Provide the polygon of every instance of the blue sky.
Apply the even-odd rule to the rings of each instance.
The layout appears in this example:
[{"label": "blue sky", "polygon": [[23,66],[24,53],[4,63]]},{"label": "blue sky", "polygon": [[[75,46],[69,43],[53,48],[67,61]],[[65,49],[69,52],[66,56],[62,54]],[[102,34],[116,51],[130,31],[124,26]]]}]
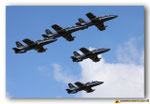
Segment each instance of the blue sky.
[{"label": "blue sky", "polygon": [[[122,46],[125,42],[132,38],[137,38],[141,41],[136,42],[137,46],[136,48],[140,51],[144,48],[144,6],[6,6],[6,52],[7,50],[6,59],[6,75],[7,93],[9,93],[12,98],[40,98],[45,98],[53,97],[51,98],[60,97],[76,97],[76,95],[68,95],[65,90],[68,86],[64,83],[56,81],[54,77],[54,69],[53,65],[58,64],[62,66],[64,71],[73,76],[80,79],[81,75],[81,71],[80,67],[78,63],[73,63],[70,57],[73,53],[73,51],[83,47],[90,48],[88,47],[101,48],[110,48],[110,51],[102,55],[105,60],[110,63],[117,63],[117,59],[116,56],[118,47]],[[44,30],[48,28],[53,32],[55,32],[50,26],[54,24],[57,24],[65,28],[74,25],[77,21],[78,18],[82,18],[87,21],[90,20],[84,15],[89,12],[93,12],[96,16],[102,16],[110,14],[114,15],[118,15],[118,18],[108,21],[103,24],[108,25],[105,31],[100,31],[94,26],[90,27],[87,29],[76,32],[71,35],[76,36],[75,41],[69,42],[62,38],[60,38],[55,42],[43,47],[48,48],[47,52],[41,53],[37,53],[36,51],[32,50],[24,54],[15,54],[12,48],[16,46],[14,41],[22,41],[25,37],[35,41],[39,39],[42,39],[41,35],[45,33]]]}]

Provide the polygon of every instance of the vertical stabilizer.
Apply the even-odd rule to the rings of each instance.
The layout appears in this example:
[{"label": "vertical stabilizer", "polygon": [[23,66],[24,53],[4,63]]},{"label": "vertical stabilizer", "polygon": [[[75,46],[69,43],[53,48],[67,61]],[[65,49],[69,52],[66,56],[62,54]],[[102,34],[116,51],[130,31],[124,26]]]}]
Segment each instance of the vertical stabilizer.
[{"label": "vertical stabilizer", "polygon": [[23,44],[22,44],[18,41],[16,41],[16,45],[18,48],[24,46]]}]

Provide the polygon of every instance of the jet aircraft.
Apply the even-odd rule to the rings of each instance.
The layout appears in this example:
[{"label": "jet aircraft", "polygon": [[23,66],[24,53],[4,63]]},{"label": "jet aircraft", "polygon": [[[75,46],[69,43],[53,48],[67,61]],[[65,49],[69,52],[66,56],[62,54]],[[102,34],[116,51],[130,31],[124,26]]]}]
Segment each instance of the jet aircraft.
[{"label": "jet aircraft", "polygon": [[85,21],[81,18],[77,19],[80,21],[76,23],[76,25],[81,26],[87,26],[87,27],[95,25],[100,31],[101,31],[105,30],[107,26],[104,25],[104,21],[105,22],[109,20],[111,20],[119,16],[113,15],[107,15],[99,17],[97,17],[92,13],[90,12],[85,15],[91,20],[86,22],[87,21]]},{"label": "jet aircraft", "polygon": [[84,60],[85,59],[89,58],[95,62],[101,61],[99,60],[102,58],[98,58],[98,56],[96,55],[101,54],[110,50],[111,49],[107,49],[103,48],[94,50],[91,51],[83,47],[84,48],[80,48],[80,51],[84,53],[83,55],[80,54],[76,51],[72,52],[74,53],[74,56],[71,56],[73,62],[79,62]]},{"label": "jet aircraft", "polygon": [[68,85],[70,89],[66,89],[67,93],[69,94],[73,94],[83,90],[87,92],[88,93],[90,93],[94,91],[95,90],[91,88],[93,87],[104,83],[101,81],[91,81],[93,82],[88,82],[84,84],[80,82],[75,82],[76,87],[77,86],[76,88],[73,84],[69,83]]},{"label": "jet aircraft", "polygon": [[45,45],[51,43],[57,40],[58,39],[47,39],[39,40],[35,41],[35,42],[29,39],[23,39],[25,40],[21,40],[28,45],[25,46],[18,41],[16,41],[17,48],[13,48],[13,49],[15,52],[16,53],[25,53],[25,52],[30,50],[33,49],[40,53],[44,52],[48,49],[42,47]]},{"label": "jet aircraft", "polygon": [[75,26],[67,27],[68,28],[63,28],[56,24],[55,24],[51,26],[56,32],[57,33],[53,33],[48,29],[45,30],[46,34],[41,35],[45,38],[57,38],[62,36],[63,37],[67,40],[69,41],[73,41],[75,37],[74,35],[74,38],[71,34],[74,32],[81,30],[83,30],[89,27],[90,26],[96,25],[94,26],[98,27],[98,29],[102,31],[103,29],[104,31],[107,26],[104,26],[104,22],[115,18],[118,16],[113,15],[109,15],[102,17],[97,17],[93,14],[91,13],[87,13],[86,16],[91,20],[88,22],[86,21],[81,18],[78,19],[79,23],[78,21]]}]

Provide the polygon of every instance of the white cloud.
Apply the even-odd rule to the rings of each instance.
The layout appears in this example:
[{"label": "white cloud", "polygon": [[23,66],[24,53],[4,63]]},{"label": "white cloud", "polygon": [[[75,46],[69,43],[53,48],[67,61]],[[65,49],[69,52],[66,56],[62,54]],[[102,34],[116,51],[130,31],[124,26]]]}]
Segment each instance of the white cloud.
[{"label": "white cloud", "polygon": [[44,66],[38,66],[37,70],[42,74],[48,77],[51,76],[51,73],[49,68]]},{"label": "white cloud", "polygon": [[[136,39],[131,39],[124,44],[124,45],[119,48],[117,54],[116,59],[117,57],[118,61],[117,63],[111,63],[105,62],[105,60],[101,55],[101,61],[96,63],[91,61],[90,59],[87,59],[79,63],[79,64],[81,67],[81,76],[80,80],[83,82],[88,82],[94,80],[103,81],[105,82],[101,85],[95,87],[94,89],[96,89],[95,91],[91,93],[81,92],[78,95],[77,93],[77,97],[83,97],[106,98],[139,98],[144,97],[144,64],[143,66],[144,60],[144,50],[139,51],[137,48],[135,43]],[[75,80],[75,77],[71,76],[70,74],[65,72],[58,64],[54,64],[54,72],[55,78],[56,80],[67,84],[69,82],[74,82],[78,80],[80,79]],[[90,50],[92,49],[93,50],[95,48],[89,48]]]},{"label": "white cloud", "polygon": [[140,53],[142,54],[140,58],[140,64],[142,64],[143,66],[144,62],[144,50]]},{"label": "white cloud", "polygon": [[139,51],[136,46],[136,42],[140,41],[139,40],[135,38],[130,38],[132,39],[128,39],[130,40],[128,41],[122,46],[121,46],[118,48],[117,57],[119,63],[123,63],[128,64],[126,63],[131,64],[143,64],[144,60],[144,49],[141,50],[143,51]]},{"label": "white cloud", "polygon": [[58,64],[53,64],[54,70],[54,77],[57,81],[61,82],[66,83],[74,82],[74,80],[73,76],[68,73],[62,69],[62,67]]},{"label": "white cloud", "polygon": [[133,39],[131,39],[126,43],[120,49],[119,47],[118,58],[118,63],[107,63],[103,58],[100,62],[96,63],[93,62],[89,59],[80,62],[80,65],[82,70],[81,74],[83,82],[94,80],[104,81],[104,84],[103,84],[94,88],[97,90],[90,94],[88,94],[84,92],[82,92],[80,96],[83,97],[110,98],[137,98],[144,97],[144,64],[143,66],[144,60],[144,52],[143,50],[139,52],[135,46],[136,46],[135,41],[137,40]]},{"label": "white cloud", "polygon": [[92,61],[88,59],[80,63],[82,71],[82,78],[83,82],[91,81],[93,80],[104,81],[104,84],[95,87],[96,91],[91,94],[88,94],[84,92],[81,95],[81,97],[91,97],[110,98],[120,98],[129,97],[127,98],[134,97],[143,97],[144,91],[144,69],[143,65],[126,64],[122,64],[116,63],[118,64],[109,63],[105,62],[103,58],[101,61],[101,62],[96,63],[90,62]]}]

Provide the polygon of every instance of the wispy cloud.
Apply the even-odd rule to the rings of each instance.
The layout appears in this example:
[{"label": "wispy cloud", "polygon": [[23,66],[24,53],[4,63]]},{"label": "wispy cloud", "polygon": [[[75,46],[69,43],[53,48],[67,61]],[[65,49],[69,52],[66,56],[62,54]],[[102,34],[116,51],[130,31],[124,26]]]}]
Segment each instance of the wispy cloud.
[{"label": "wispy cloud", "polygon": [[143,64],[144,60],[144,49],[140,50],[138,50],[136,46],[136,42],[140,41],[139,40],[135,38],[133,38],[129,39],[125,44],[124,42],[124,45],[119,47],[117,53],[117,58],[119,63],[132,64]]},{"label": "wispy cloud", "polygon": [[57,81],[61,82],[66,83],[74,82],[75,78],[64,70],[63,69],[59,64],[53,64],[54,70],[54,77]]},{"label": "wispy cloud", "polygon": [[51,74],[50,68],[49,68],[45,66],[38,66],[37,70],[42,74],[46,76],[50,76]]},{"label": "wispy cloud", "polygon": [[125,97],[143,97],[144,93],[144,69],[143,65],[124,64],[116,63],[118,64],[108,63],[104,61],[106,60],[102,59],[101,62],[96,63],[92,63],[91,60],[88,59],[80,63],[81,68],[82,70],[81,75],[82,73],[82,78],[83,82],[85,82],[95,80],[104,81],[104,84],[101,85],[96,87],[96,91],[91,94],[86,94],[83,92],[81,96],[82,97],[97,97],[106,98]]},{"label": "wispy cloud", "polygon": [[[119,47],[117,54],[118,62],[116,63],[111,63],[105,62],[105,59],[101,56],[102,58],[100,62],[95,63],[93,62],[89,59],[87,59],[79,63],[80,66],[82,71],[81,72],[81,77],[80,79],[82,82],[86,82],[94,80],[104,81],[104,84],[100,85],[95,87],[96,91],[95,91],[91,93],[82,92],[76,97],[87,97],[106,98],[139,98],[144,97],[144,64],[143,66],[144,60],[144,50],[139,51],[136,46],[136,39],[130,39],[130,40],[126,42],[123,46]],[[68,73],[66,73],[60,65],[56,64],[54,64],[54,75],[56,80],[61,82],[66,83],[76,81],[75,77],[74,77]],[[95,49],[90,47],[89,49]]]},{"label": "wispy cloud", "polygon": [[129,41],[124,44],[120,49],[119,47],[118,58],[118,63],[109,63],[104,61],[106,60],[102,59],[100,62],[96,63],[93,62],[89,59],[86,60],[80,63],[81,69],[82,69],[81,76],[82,74],[82,79],[84,82],[94,80],[104,81],[104,84],[101,85],[96,87],[96,91],[91,94],[88,94],[84,92],[82,92],[80,96],[83,97],[91,97],[110,98],[137,98],[144,97],[144,65],[141,63],[144,63],[144,50],[139,51],[137,50],[135,42],[137,40],[131,39]]}]

